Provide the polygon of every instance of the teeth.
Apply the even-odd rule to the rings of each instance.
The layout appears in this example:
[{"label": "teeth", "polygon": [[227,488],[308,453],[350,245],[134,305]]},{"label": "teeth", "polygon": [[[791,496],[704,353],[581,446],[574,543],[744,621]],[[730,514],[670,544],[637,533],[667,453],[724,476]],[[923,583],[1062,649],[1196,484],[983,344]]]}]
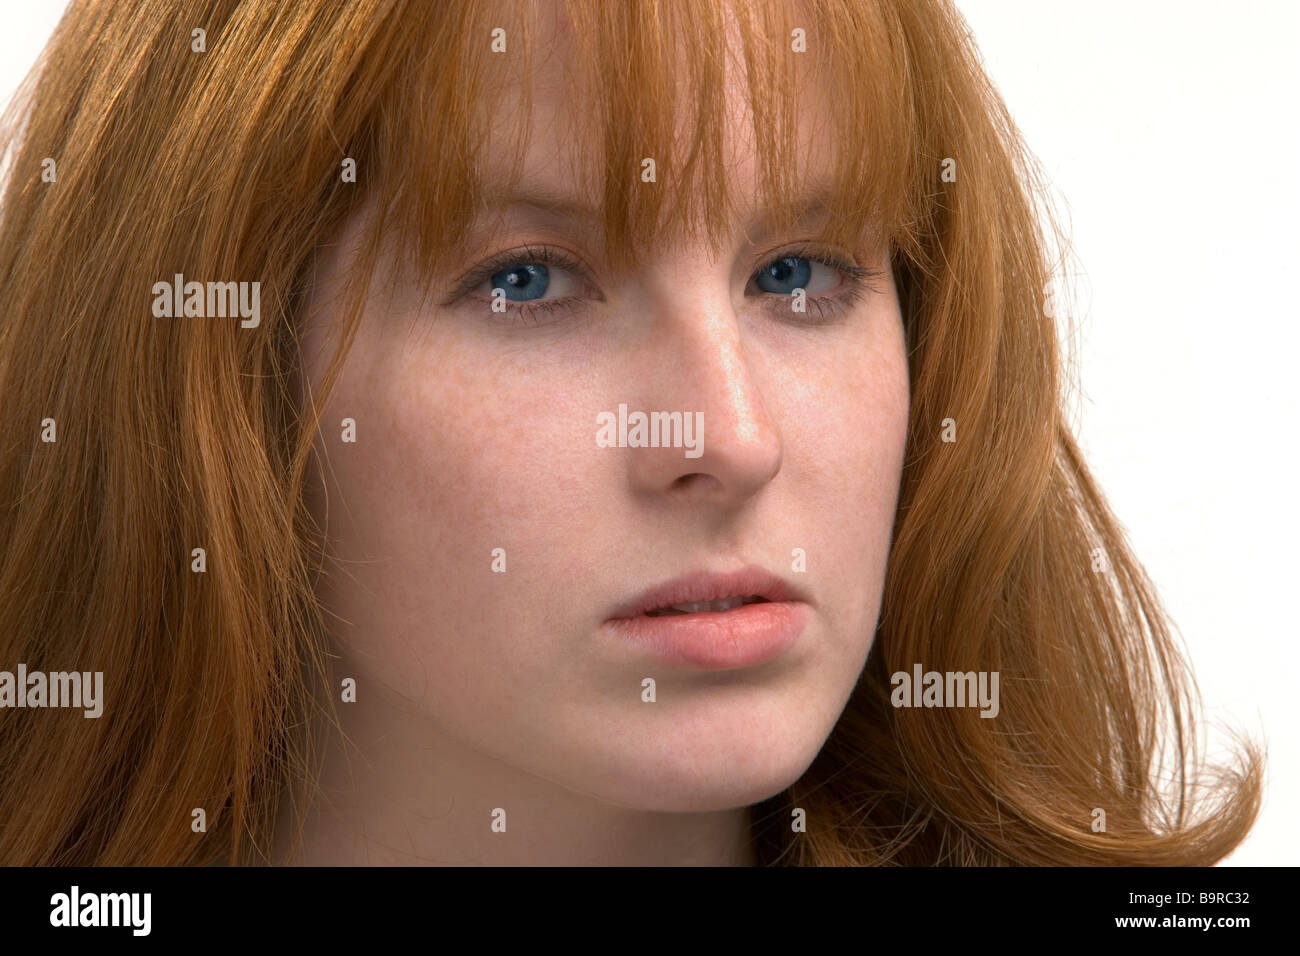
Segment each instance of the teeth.
[{"label": "teeth", "polygon": [[673,614],[679,614],[709,612],[724,612],[743,605],[766,601],[766,598],[752,596],[736,596],[714,601],[702,602],[685,602],[646,612],[646,616],[663,616]]}]

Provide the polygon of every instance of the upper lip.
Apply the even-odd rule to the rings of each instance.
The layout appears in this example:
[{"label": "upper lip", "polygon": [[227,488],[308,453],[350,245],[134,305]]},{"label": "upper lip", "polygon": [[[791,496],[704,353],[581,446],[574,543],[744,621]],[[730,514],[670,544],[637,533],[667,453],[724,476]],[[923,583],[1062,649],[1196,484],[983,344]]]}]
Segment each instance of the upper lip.
[{"label": "upper lip", "polygon": [[756,596],[771,601],[807,601],[803,592],[790,583],[755,565],[737,571],[725,573],[696,572],[687,574],[652,587],[614,610],[610,619],[637,617],[649,611],[683,603],[715,601],[738,596]]}]

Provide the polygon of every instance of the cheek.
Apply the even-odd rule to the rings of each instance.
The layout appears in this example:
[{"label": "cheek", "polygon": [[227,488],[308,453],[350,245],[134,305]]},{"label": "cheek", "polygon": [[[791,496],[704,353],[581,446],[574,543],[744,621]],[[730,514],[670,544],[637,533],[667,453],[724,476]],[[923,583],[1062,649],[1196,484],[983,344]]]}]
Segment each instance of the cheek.
[{"label": "cheek", "polygon": [[[331,401],[327,423],[351,416],[357,420],[357,443],[341,442],[338,428],[325,428],[325,455],[330,467],[330,533],[337,559],[334,586],[322,597],[341,619],[365,624],[334,629],[354,661],[401,695],[418,702],[447,725],[487,724],[529,679],[554,667],[560,637],[546,630],[560,581],[582,575],[582,541],[594,520],[587,508],[601,479],[591,468],[595,429],[578,406],[582,389],[509,365],[489,362],[449,333],[420,346],[386,347],[359,336]],[[536,395],[563,396],[538,402]]]},{"label": "cheek", "polygon": [[833,433],[824,437],[835,446],[846,450],[838,459],[842,480],[861,491],[852,499],[861,500],[875,517],[882,508],[890,512],[882,530],[889,532],[896,503],[907,435],[909,404],[909,382],[904,342],[900,326],[892,326],[881,330],[869,340],[858,361],[846,363],[843,375],[838,377],[838,394],[827,398],[828,406],[842,410],[828,420]]},{"label": "cheek", "polygon": [[789,482],[786,497],[799,511],[806,531],[808,571],[833,599],[825,607],[829,634],[839,635],[845,654],[866,656],[862,633],[871,634],[877,616],[892,535],[908,428],[909,382],[901,320],[896,311],[882,313],[860,331],[829,349],[819,349],[816,359],[785,370],[776,392],[782,395],[786,453],[780,480]]}]

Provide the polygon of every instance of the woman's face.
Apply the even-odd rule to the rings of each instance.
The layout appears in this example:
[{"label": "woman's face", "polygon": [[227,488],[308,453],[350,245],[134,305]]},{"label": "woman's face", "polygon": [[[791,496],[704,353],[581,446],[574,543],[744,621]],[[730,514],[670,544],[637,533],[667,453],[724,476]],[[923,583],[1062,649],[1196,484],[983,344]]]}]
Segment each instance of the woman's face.
[{"label": "woman's face", "polygon": [[[520,186],[535,202],[500,200],[442,263],[433,304],[423,303],[416,284],[399,284],[390,298],[377,282],[322,421],[320,488],[311,495],[336,557],[321,587],[346,675],[357,679],[357,707],[389,708],[430,740],[452,741],[511,773],[523,772],[616,806],[659,811],[708,811],[754,804],[793,783],[814,759],[845,705],[868,654],[877,620],[904,450],[909,393],[902,322],[885,246],[839,252],[883,273],[852,302],[855,279],[787,251],[813,236],[816,218],[783,235],[756,229],[756,158],[736,85],[729,89],[731,180],[742,213],[722,245],[690,238],[655,249],[630,272],[616,274],[602,258],[592,190],[569,170],[569,125],[581,109],[562,95],[561,59],[551,59],[533,77],[532,137]],[[308,376],[319,383],[338,328],[333,295],[351,259],[355,220],[325,258],[304,333]],[[649,595],[650,603],[766,594],[771,604],[610,620],[640,607],[647,591],[686,576],[686,590]],[[632,447],[636,412],[678,412],[689,427],[673,447]],[[812,96],[801,119],[802,157],[821,157],[811,120],[834,122],[833,106]],[[463,278],[496,254],[528,246],[533,250],[499,262],[453,303],[444,304]],[[679,190],[661,164],[654,184],[629,169],[627,189]],[[511,137],[521,114],[503,106],[496,130]],[[806,288],[806,313],[792,309],[794,287]],[[812,192],[821,171],[811,162],[801,185]],[[629,444],[620,445],[620,407],[627,409]],[[493,312],[492,288],[503,288],[505,312]],[[559,251],[560,261],[538,261],[537,248]],[[355,420],[355,441],[345,441],[342,421]],[[537,196],[559,198],[554,209],[535,204]]]}]

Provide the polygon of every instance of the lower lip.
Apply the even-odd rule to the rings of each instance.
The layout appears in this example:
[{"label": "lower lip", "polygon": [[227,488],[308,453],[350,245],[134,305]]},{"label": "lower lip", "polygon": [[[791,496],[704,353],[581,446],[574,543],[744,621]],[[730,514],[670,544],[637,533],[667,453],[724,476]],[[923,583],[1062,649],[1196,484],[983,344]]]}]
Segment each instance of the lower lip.
[{"label": "lower lip", "polygon": [[806,624],[810,608],[806,603],[784,601],[749,604],[721,612],[706,612],[610,619],[605,625],[622,637],[670,663],[705,670],[724,670],[754,667],[773,660],[791,648]]}]

